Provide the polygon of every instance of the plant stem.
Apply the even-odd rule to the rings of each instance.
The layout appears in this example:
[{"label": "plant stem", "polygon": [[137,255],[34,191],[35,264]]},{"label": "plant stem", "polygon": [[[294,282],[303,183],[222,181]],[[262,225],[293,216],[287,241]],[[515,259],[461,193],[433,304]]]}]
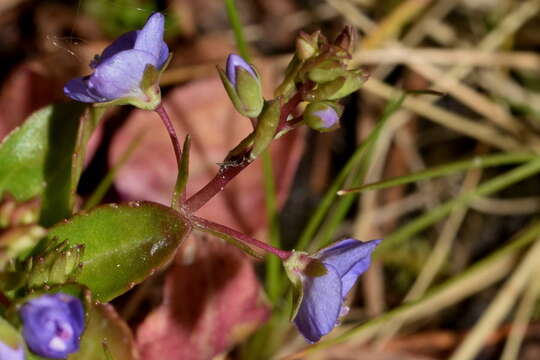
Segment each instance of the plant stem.
[{"label": "plant stem", "polygon": [[0,305],[2,305],[6,307],[6,308],[10,306],[11,305],[11,301],[10,300],[4,293],[0,291]]},{"label": "plant stem", "polygon": [[162,120],[169,135],[174,149],[177,165],[177,170],[178,170],[176,182],[172,198],[171,205],[174,209],[179,210],[181,203],[185,202],[185,196],[186,198],[184,182],[187,175],[183,176],[182,172],[187,170],[183,169],[182,162],[182,152],[180,143],[173,125],[162,103],[161,102],[155,110]]},{"label": "plant stem", "polygon": [[208,220],[200,217],[192,216],[191,219],[195,224],[194,225],[202,230],[208,229],[220,233],[225,234],[247,245],[256,247],[262,250],[275,255],[279,257],[280,259],[285,260],[291,255],[291,252],[279,249],[258,240],[235,230],[225,226]]},{"label": "plant stem", "polygon": [[155,110],[155,111],[160,117],[164,124],[166,129],[169,134],[174,150],[177,162],[178,168],[180,171],[181,157],[182,152],[181,150],[181,146],[176,133],[173,125],[162,103],[161,102]]},{"label": "plant stem", "polygon": [[[223,190],[226,185],[244,169],[254,161],[247,156],[245,156],[243,161],[238,163],[226,163],[221,165],[215,177],[206,185],[200,190],[188,199],[186,203],[186,208],[188,213],[193,213],[203,206],[218,193]],[[280,124],[286,124],[286,120],[290,114],[291,114],[302,100],[301,92],[304,90],[300,89],[295,95],[291,97],[289,101],[282,107],[280,117]],[[279,127],[275,134],[279,133]]]}]

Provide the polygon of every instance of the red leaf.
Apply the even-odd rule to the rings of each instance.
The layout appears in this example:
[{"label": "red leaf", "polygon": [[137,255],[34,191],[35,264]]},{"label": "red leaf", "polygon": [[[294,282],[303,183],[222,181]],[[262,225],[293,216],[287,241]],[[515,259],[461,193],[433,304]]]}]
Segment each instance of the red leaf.
[{"label": "red leaf", "polygon": [[210,359],[216,355],[225,351],[248,335],[267,319],[269,312],[249,259],[235,248],[214,239],[207,241],[197,239],[183,247],[183,253],[178,255],[166,278],[163,304],[151,313],[138,329],[137,342],[142,358],[146,360],[178,359],[191,360]]},{"label": "red leaf", "polygon": [[0,139],[23,122],[25,118],[38,109],[61,97],[62,82],[57,79],[45,75],[46,71],[41,63],[33,61],[23,63],[14,69],[6,80],[4,85],[0,91]]}]

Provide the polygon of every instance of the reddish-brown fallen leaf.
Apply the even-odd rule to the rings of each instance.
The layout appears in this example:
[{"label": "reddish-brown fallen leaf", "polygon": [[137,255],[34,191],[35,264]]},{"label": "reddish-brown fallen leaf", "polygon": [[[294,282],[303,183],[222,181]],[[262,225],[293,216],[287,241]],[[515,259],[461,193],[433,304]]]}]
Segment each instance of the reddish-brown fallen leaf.
[{"label": "reddish-brown fallen leaf", "polygon": [[[218,79],[214,78],[198,80],[171,92],[163,102],[182,140],[189,133],[192,137],[190,175],[188,186],[188,194],[192,194],[206,184],[217,172],[218,164],[233,147],[251,131],[251,122],[236,113]],[[170,140],[158,116],[148,111],[135,111],[115,138],[111,153],[111,163],[116,163],[129,142],[143,130],[146,135],[126,164],[119,172],[116,183],[121,194],[126,200],[141,199],[154,201],[165,204],[169,203],[176,176],[176,165]],[[198,215],[214,220],[250,234],[254,233],[261,229],[265,223],[264,199],[261,164],[259,159],[234,179],[225,190],[199,211]],[[280,203],[285,198],[302,151],[303,140],[299,132],[295,131],[276,141],[272,146],[272,153],[274,161],[274,171]]]},{"label": "reddish-brown fallen leaf", "polygon": [[143,359],[148,360],[176,359],[191,360],[199,360],[210,359],[243,339],[267,319],[269,311],[249,259],[235,248],[214,239],[206,241],[199,239],[190,240],[169,270],[166,279],[163,304],[151,313],[140,326],[137,333],[137,343]]},{"label": "reddish-brown fallen leaf", "polygon": [[60,98],[63,85],[59,80],[45,75],[46,72],[41,63],[34,61],[30,61],[22,64],[15,68],[6,80],[0,92],[0,138],[2,138],[9,132],[24,121],[26,117],[36,110]]}]

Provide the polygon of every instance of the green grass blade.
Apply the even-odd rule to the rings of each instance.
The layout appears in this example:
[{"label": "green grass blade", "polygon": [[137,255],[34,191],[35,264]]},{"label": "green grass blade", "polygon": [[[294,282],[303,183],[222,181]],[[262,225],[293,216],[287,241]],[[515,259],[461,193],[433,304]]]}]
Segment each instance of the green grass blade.
[{"label": "green grass blade", "polygon": [[417,233],[425,229],[446,216],[455,208],[461,206],[467,206],[476,197],[488,196],[536,174],[540,172],[540,159],[536,159],[484,182],[474,190],[465,193],[455,198],[432,209],[428,212],[405,225],[385,238],[374,252],[375,259],[394,246],[408,239]]},{"label": "green grass blade", "polygon": [[225,0],[225,4],[228,17],[232,27],[236,43],[239,53],[246,61],[250,62],[250,56],[246,40],[243,31],[243,26],[242,26],[234,0]]},{"label": "green grass blade", "polygon": [[389,117],[396,111],[397,111],[407,95],[403,94],[401,96],[388,102],[380,119],[377,125],[372,131],[365,141],[358,147],[342,169],[326,193],[321,202],[311,217],[302,234],[295,248],[302,251],[307,247],[309,243],[314,237],[316,233],[337,196],[337,192],[342,186],[353,170],[357,168],[366,153],[377,138]]},{"label": "green grass blade", "polygon": [[535,158],[535,155],[523,153],[503,153],[494,155],[478,156],[471,159],[458,161],[446,164],[408,175],[396,177],[390,179],[364,185],[354,188],[345,189],[339,191],[338,195],[344,195],[358,192],[383,189],[387,188],[411,183],[451,174],[475,168],[481,168],[527,162]]},{"label": "green grass blade", "polygon": [[[266,210],[267,219],[269,230],[268,238],[271,245],[279,248],[281,244],[280,237],[280,230],[277,205],[277,198],[276,194],[274,176],[272,168],[272,161],[269,152],[265,151],[263,154],[263,174],[265,194]],[[282,285],[282,271],[281,260],[274,256],[268,256],[265,264],[266,268],[266,288],[268,296],[272,303],[276,302],[280,296]]]},{"label": "green grass blade", "polygon": [[117,163],[109,171],[99,184],[98,186],[86,202],[82,210],[88,210],[100,204],[104,197],[107,192],[111,186],[118,172],[125,164],[129,159],[137,147],[140,143],[144,134],[143,132],[140,132],[130,143],[126,150],[122,154]]}]

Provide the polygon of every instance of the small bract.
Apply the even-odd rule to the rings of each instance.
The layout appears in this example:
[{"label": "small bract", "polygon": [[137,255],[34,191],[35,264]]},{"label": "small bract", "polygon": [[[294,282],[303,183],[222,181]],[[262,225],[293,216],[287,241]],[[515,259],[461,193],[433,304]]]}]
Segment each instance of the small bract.
[{"label": "small bract", "polygon": [[154,110],[161,101],[160,91],[158,83],[160,74],[164,69],[169,56],[169,49],[163,40],[164,30],[164,16],[159,13],[154,13],[149,18],[142,29],[126,33],[117,39],[89,64],[94,70],[94,74],[70,80],[64,87],[64,93],[69,97],[80,102],[104,104],[131,104],[140,108]]},{"label": "small bract", "polygon": [[375,240],[363,242],[350,238],[338,242],[312,255],[300,252],[296,253],[286,261],[285,266],[287,273],[299,295],[296,298],[294,322],[301,334],[311,343],[319,341],[321,337],[327,334],[338,324],[338,320],[348,312],[348,308],[343,305],[345,298],[361,274],[367,270],[371,261],[371,254],[381,240]]},{"label": "small bract", "polygon": [[58,293],[56,294],[47,294],[30,300],[23,305],[19,311],[23,324],[23,337],[31,351],[40,356],[56,359],[65,359],[70,354],[79,350],[80,338],[84,329],[84,309],[81,301],[77,298],[67,294]]}]

